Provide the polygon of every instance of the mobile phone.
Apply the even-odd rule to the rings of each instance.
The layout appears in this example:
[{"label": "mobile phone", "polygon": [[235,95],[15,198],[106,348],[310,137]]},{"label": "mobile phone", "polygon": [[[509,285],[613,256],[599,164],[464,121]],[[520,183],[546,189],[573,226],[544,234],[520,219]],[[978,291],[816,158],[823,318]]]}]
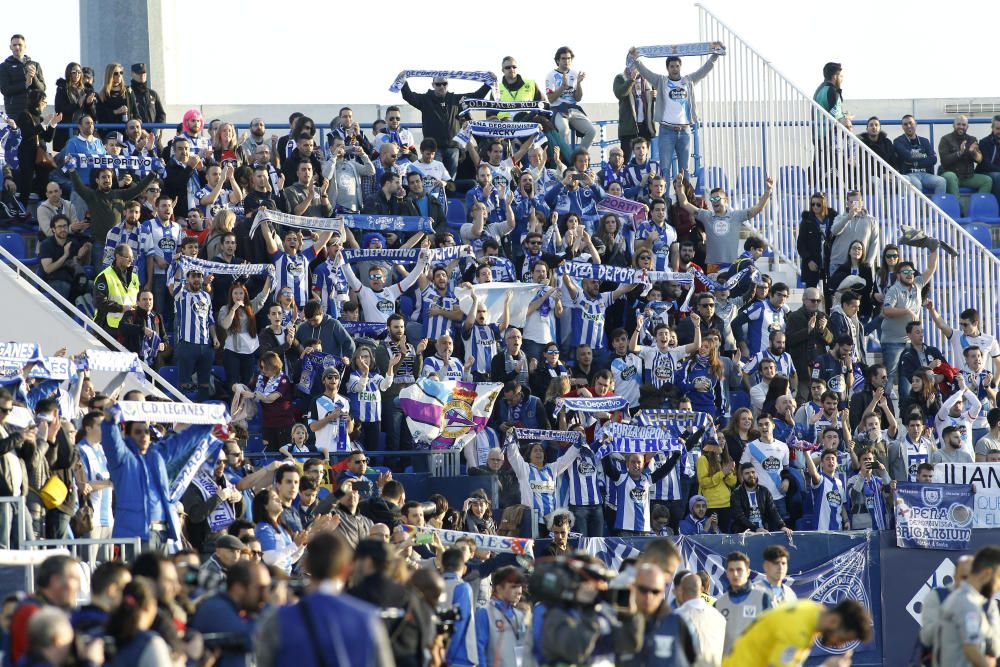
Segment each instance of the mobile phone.
[{"label": "mobile phone", "polygon": [[431,545],[433,542],[433,533],[427,532],[416,532],[414,540],[415,544],[420,545]]},{"label": "mobile phone", "polygon": [[578,172],[574,174],[573,175],[573,180],[575,181],[579,181],[584,180],[584,174]]}]

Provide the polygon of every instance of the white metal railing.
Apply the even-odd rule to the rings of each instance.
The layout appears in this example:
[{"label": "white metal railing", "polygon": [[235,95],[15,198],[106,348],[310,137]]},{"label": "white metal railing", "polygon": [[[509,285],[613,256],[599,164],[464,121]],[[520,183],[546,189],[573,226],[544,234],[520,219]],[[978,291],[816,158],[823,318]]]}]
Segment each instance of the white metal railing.
[{"label": "white metal railing", "polygon": [[[767,210],[750,223],[771,245],[777,255],[797,260],[796,244],[799,220],[812,192],[825,192],[832,207],[842,212],[847,192],[854,189],[862,191],[868,209],[881,224],[879,248],[900,238],[900,224],[915,227],[953,246],[960,254],[954,260],[943,253],[931,286],[936,308],[955,327],[961,310],[977,307],[988,331],[1000,316],[997,287],[1000,283],[1000,261],[919,190],[864,145],[852,131],[834,119],[704,6],[698,4],[700,41],[722,41],[728,50],[698,88],[703,173],[709,187],[726,187],[736,207],[750,206],[762,191],[764,174],[775,178],[775,189]],[[902,256],[920,269],[927,264],[927,251],[903,245]],[[941,338],[935,327],[925,327],[930,343],[941,346]]]},{"label": "white metal railing", "polygon": [[[110,350],[128,352],[115,338],[111,336],[93,320],[54,290],[30,268],[26,266],[0,245],[0,262],[7,265],[21,278],[46,297],[69,319],[74,319],[76,324],[95,337]],[[182,402],[190,402],[181,392],[140,359],[140,363],[151,384],[174,400]]]}]

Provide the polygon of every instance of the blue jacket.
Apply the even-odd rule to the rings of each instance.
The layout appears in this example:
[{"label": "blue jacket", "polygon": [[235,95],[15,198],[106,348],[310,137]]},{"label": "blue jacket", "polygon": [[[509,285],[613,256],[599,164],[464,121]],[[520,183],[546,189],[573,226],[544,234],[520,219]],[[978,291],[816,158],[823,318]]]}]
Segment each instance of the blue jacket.
[{"label": "blue jacket", "polygon": [[318,592],[306,595],[298,604],[281,608],[276,612],[280,639],[276,655],[281,658],[276,664],[300,667],[374,667],[379,664],[380,649],[387,645],[386,633],[377,609],[348,595],[332,595]]},{"label": "blue jacket", "polygon": [[[450,603],[460,609],[460,617],[456,620],[452,638],[448,646],[446,657],[447,664],[456,667],[470,667],[476,665],[478,657],[478,648],[476,642],[476,635],[473,617],[474,606],[472,588],[468,583],[459,580],[454,586]],[[457,580],[459,576],[455,573],[444,573],[445,582]]]},{"label": "blue jacket", "polygon": [[123,438],[117,423],[106,420],[102,424],[102,441],[108,461],[110,475],[119,500],[116,507],[113,537],[139,537],[145,540],[149,538],[152,506],[157,499],[162,503],[170,539],[178,539],[181,533],[177,516],[169,501],[170,480],[167,470],[167,460],[173,458],[179,448],[187,445],[193,437],[204,438],[212,432],[213,425],[196,425],[151,445],[144,455],[140,455],[136,443],[130,438]]},{"label": "blue jacket", "polygon": [[[253,636],[254,625],[252,621],[243,617],[231,597],[222,591],[206,598],[199,603],[187,626],[203,634],[210,633],[228,633],[245,636],[247,649],[251,649]],[[217,664],[221,667],[242,667],[245,663],[244,655],[233,652],[224,652]]]},{"label": "blue jacket", "polygon": [[929,139],[919,136],[914,139],[919,144],[919,148],[926,156],[922,158],[914,158],[911,154],[911,149],[916,149],[907,136],[903,133],[892,142],[898,158],[898,168],[901,174],[908,174],[912,171],[924,172],[933,174],[938,159]]},{"label": "blue jacket", "polygon": [[560,183],[547,192],[545,196],[545,201],[553,211],[557,211],[561,217],[571,212],[578,214],[589,230],[593,229],[595,224],[599,219],[600,215],[597,209],[597,204],[606,196],[604,191],[599,185],[587,186],[582,186],[572,191],[566,189],[564,185]]}]

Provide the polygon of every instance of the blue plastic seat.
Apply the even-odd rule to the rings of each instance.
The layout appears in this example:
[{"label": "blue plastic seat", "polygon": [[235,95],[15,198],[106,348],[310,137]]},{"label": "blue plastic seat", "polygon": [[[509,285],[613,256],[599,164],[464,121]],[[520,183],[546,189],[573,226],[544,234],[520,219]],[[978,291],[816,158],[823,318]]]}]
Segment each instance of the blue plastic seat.
[{"label": "blue plastic seat", "polygon": [[763,169],[759,166],[744,166],[740,168],[737,184],[737,190],[740,195],[751,197],[755,199],[763,193],[765,181]]},{"label": "blue plastic seat", "polygon": [[993,247],[993,240],[992,231],[989,225],[977,222],[975,222],[965,225],[964,229],[985,247],[995,255],[1000,255],[1000,249]]},{"label": "blue plastic seat", "polygon": [[948,215],[957,222],[964,224],[971,221],[969,218],[961,216],[960,204],[957,196],[949,194],[942,194],[932,196],[932,201],[944,211]]},{"label": "blue plastic seat", "polygon": [[722,167],[714,166],[709,166],[703,170],[703,177],[698,181],[699,190],[704,194],[706,194],[715,188],[721,187],[727,194],[731,192],[729,185],[728,180]]},{"label": "blue plastic seat", "polygon": [[459,199],[448,199],[448,209],[446,219],[449,225],[454,224],[462,225],[467,221],[465,205],[463,201]]},{"label": "blue plastic seat", "polygon": [[806,173],[804,169],[797,165],[786,165],[779,168],[778,186],[779,190],[785,194],[807,194],[808,182]]},{"label": "blue plastic seat", "polygon": [[1000,223],[1000,205],[992,193],[977,193],[972,195],[969,200],[968,212],[968,216],[973,222],[996,223]]},{"label": "blue plastic seat", "polygon": [[23,264],[27,266],[33,266],[38,265],[40,261],[38,257],[28,258],[26,246],[23,238],[20,234],[11,232],[0,233],[0,245]]}]

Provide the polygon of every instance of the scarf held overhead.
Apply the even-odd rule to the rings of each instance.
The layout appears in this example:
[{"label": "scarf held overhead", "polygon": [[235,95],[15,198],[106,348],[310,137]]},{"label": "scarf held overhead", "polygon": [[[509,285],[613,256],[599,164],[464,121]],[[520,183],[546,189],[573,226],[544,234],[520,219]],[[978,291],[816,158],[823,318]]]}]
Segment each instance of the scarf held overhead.
[{"label": "scarf held overhead", "polygon": [[68,154],[65,158],[62,170],[67,173],[76,169],[88,168],[97,169],[107,169],[127,171],[136,173],[139,177],[144,177],[150,173],[154,173],[162,177],[166,177],[166,170],[160,158],[135,155],[81,154]]},{"label": "scarf held overhead", "polygon": [[528,111],[551,116],[552,112],[547,103],[540,101],[517,101],[507,102],[491,100],[466,98],[462,100],[462,109],[459,114],[461,116],[468,115],[471,111],[502,112],[509,112]]},{"label": "scarf held overhead", "polygon": [[627,284],[646,284],[663,281],[672,281],[683,284],[691,284],[693,280],[692,274],[666,271],[643,271],[631,268],[602,264],[594,264],[583,262],[568,262],[559,266],[556,272],[556,276],[569,275],[574,278],[583,278]]},{"label": "scarf held overhead", "polygon": [[466,123],[453,140],[463,148],[468,144],[470,136],[504,139],[523,139],[534,138],[537,145],[543,145],[544,134],[539,123],[522,122],[487,121],[471,121]]},{"label": "scarf held overhead", "polygon": [[432,70],[424,70],[414,69],[401,72],[389,87],[389,92],[395,93],[400,91],[408,78],[443,78],[451,80],[460,80],[479,81],[494,88],[496,87],[497,79],[493,72],[483,71]]},{"label": "scarf held overhead", "polygon": [[[724,46],[714,46],[712,42],[691,43],[662,45],[654,45],[637,47],[636,50],[640,56],[656,58],[714,55],[726,55],[726,50]],[[631,66],[634,61],[630,55],[626,57],[626,66]]]},{"label": "scarf held overhead", "polygon": [[183,274],[186,275],[188,271],[194,269],[199,270],[205,275],[224,275],[241,277],[248,276],[267,275],[273,277],[275,272],[274,264],[231,264],[220,262],[209,261],[194,257],[180,256],[178,260]]},{"label": "scarf held overhead", "polygon": [[611,422],[602,427],[598,436],[610,445],[611,450],[620,453],[654,453],[680,450],[683,446],[680,440],[661,428]]},{"label": "scarf held overhead", "polygon": [[340,218],[330,218],[299,216],[269,209],[259,208],[250,230],[250,236],[254,235],[259,226],[264,222],[293,228],[320,232],[335,231],[344,234],[344,220]]}]

